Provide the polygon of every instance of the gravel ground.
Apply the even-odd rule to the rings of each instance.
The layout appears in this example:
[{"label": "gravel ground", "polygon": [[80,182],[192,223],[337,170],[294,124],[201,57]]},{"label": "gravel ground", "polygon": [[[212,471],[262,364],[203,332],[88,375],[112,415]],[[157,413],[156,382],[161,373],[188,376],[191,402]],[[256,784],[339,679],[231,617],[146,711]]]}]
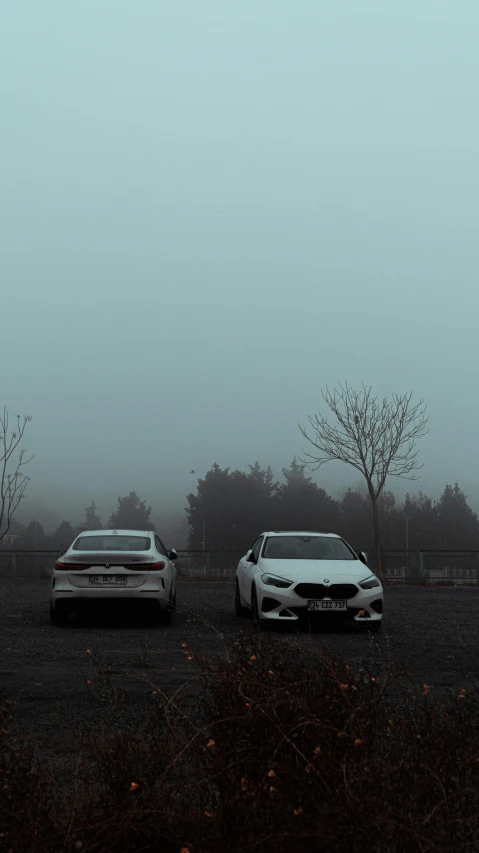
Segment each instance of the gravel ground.
[{"label": "gravel ground", "polygon": [[[0,619],[1,641],[0,685],[15,703],[17,719],[27,737],[43,755],[57,760],[74,750],[64,739],[67,734],[74,735],[104,712],[97,696],[103,688],[96,683],[97,695],[86,683],[93,674],[92,656],[86,654],[87,649],[100,656],[106,677],[114,680],[121,673],[130,673],[122,681],[130,714],[144,712],[151,703],[151,683],[160,684],[170,692],[191,677],[191,664],[185,659],[181,645],[185,640],[195,652],[212,653],[222,650],[222,642],[232,644],[237,628],[245,623],[236,619],[233,609],[234,584],[221,582],[207,583],[181,583],[178,587],[178,610],[170,627],[146,624],[142,615],[126,619],[118,616],[85,621],[73,621],[67,629],[50,626],[48,609],[49,583],[44,581],[0,581]],[[479,590],[474,588],[423,588],[393,587],[385,591],[384,632],[378,635],[366,634],[352,626],[293,634],[300,642],[328,647],[344,656],[353,667],[370,658],[379,668],[389,652],[419,683],[427,682],[434,690],[459,689],[479,679],[478,629],[479,623]],[[282,633],[293,636],[286,628]]]}]

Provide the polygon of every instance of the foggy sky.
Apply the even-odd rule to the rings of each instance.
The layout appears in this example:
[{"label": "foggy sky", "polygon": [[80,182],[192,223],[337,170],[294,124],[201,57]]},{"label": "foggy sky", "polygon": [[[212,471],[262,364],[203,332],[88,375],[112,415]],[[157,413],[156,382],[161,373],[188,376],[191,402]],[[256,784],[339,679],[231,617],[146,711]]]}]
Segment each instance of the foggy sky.
[{"label": "foggy sky", "polygon": [[[74,520],[91,496],[101,502],[134,489],[160,509],[181,508],[195,481],[189,470],[204,474],[213,462],[242,468],[257,460],[279,472],[303,446],[296,424],[320,408],[320,387],[342,380],[371,383],[379,394],[411,390],[430,405],[430,435],[421,442],[422,476],[416,487],[437,496],[446,481],[457,480],[478,508],[478,308],[479,120],[477,115],[479,7],[476,2],[348,0],[182,1],[85,0],[81,2],[17,0],[2,4],[0,28],[0,132],[1,404],[34,417],[25,446],[35,453],[28,509],[42,504]],[[359,480],[355,472],[339,466],[323,468],[318,481],[332,491]]]}]

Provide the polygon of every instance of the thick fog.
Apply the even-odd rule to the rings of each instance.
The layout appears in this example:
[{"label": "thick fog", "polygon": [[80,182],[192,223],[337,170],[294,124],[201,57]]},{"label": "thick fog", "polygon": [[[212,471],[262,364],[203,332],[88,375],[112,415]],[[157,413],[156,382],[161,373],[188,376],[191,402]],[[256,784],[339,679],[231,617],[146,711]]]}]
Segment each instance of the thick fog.
[{"label": "thick fog", "polygon": [[[297,425],[321,407],[320,387],[341,381],[370,383],[378,394],[411,391],[429,405],[430,431],[419,447],[424,466],[416,486],[437,497],[446,482],[458,481],[476,510],[479,506],[477,474],[479,411],[477,388],[478,319],[479,121],[477,116],[479,8],[475,2],[344,0],[245,0],[241,1],[84,0],[80,2],[21,0],[2,4],[0,60],[1,134],[0,257],[1,271],[1,405],[34,416],[24,443],[34,453],[28,497],[19,517],[77,521],[91,498],[107,517],[118,495],[134,490],[154,507],[154,517],[182,514],[186,495],[213,462],[240,469],[257,460],[278,474],[304,446]],[[322,468],[317,481],[333,493],[360,476],[340,465]],[[407,487],[391,480],[390,487],[402,494]]]}]

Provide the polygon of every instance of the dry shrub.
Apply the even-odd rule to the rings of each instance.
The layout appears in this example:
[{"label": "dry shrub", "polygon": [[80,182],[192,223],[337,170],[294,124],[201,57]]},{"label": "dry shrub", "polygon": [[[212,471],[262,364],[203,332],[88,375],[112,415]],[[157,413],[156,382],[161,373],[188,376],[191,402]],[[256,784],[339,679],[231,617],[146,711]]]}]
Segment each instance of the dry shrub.
[{"label": "dry shrub", "polygon": [[[205,660],[184,649],[192,667],[192,683],[167,698],[152,682],[144,685],[153,707],[141,721],[105,714],[106,723],[83,743],[77,778],[61,807],[49,807],[56,795],[28,773],[28,760],[18,780],[25,779],[32,817],[24,810],[24,792],[17,786],[10,802],[9,846],[15,851],[152,851],[206,853],[237,851],[292,853],[307,851],[378,853],[479,850],[479,697],[476,690],[437,698],[427,684],[408,691],[391,671],[380,674],[366,665],[355,670],[329,653],[303,650],[291,636],[281,638],[254,631],[239,636],[233,648]],[[12,833],[21,824],[21,815],[37,844],[15,843]],[[4,805],[0,804],[2,827]]]},{"label": "dry shrub", "polygon": [[48,849],[49,839],[55,831],[55,822],[52,816],[55,802],[60,802],[52,779],[47,768],[37,762],[31,749],[22,741],[20,733],[15,730],[12,715],[12,706],[6,699],[4,693],[0,690],[0,851],[19,851],[29,853]]}]

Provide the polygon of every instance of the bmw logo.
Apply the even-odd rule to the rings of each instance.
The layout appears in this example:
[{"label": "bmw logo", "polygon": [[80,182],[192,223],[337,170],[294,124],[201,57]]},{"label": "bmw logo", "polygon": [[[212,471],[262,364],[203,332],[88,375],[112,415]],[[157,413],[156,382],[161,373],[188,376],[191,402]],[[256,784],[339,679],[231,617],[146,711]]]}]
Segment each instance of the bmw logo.
[{"label": "bmw logo", "polygon": [[324,579],[324,583],[326,583],[326,584],[330,582],[329,579]]},{"label": "bmw logo", "polygon": [[110,568],[110,566],[109,562],[106,562],[105,564],[105,568]]}]

